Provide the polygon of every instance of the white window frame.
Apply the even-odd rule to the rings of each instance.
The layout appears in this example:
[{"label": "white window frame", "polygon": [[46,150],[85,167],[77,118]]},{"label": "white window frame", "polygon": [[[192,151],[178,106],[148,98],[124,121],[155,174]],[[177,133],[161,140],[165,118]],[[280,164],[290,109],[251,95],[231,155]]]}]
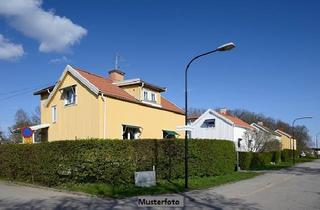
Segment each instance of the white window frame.
[{"label": "white window frame", "polygon": [[55,105],[51,107],[51,111],[52,123],[56,123],[57,121],[57,106]]},{"label": "white window frame", "polygon": [[[152,92],[150,92],[151,97],[150,97],[152,102],[157,102],[156,97],[156,93]],[[154,99],[153,101],[153,97],[154,95]]]},{"label": "white window frame", "polygon": [[[143,92],[142,98],[143,97],[142,101],[153,103],[156,103],[157,101],[157,93],[148,89],[143,89],[142,93]],[[152,96],[153,97],[154,94],[154,100],[153,100]]]},{"label": "white window frame", "polygon": [[144,90],[143,93],[143,100],[148,101],[149,97],[148,91],[146,90]]},{"label": "white window frame", "polygon": [[[66,106],[70,106],[75,105],[77,101],[76,86],[69,86],[71,87],[67,87],[63,89],[64,99],[64,105]],[[70,100],[68,100],[67,95],[67,91],[68,93],[71,89],[71,94],[73,94],[73,97],[71,95],[71,97],[70,97],[71,100]],[[72,99],[73,98],[73,100],[72,102],[71,99],[72,100]]]}]

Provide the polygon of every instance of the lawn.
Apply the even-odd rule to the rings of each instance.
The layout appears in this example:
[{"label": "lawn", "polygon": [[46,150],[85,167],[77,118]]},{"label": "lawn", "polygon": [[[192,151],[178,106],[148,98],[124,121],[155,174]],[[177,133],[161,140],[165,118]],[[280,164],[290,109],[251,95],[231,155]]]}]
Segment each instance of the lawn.
[{"label": "lawn", "polygon": [[[168,193],[172,193],[181,192],[185,191],[184,186],[184,179],[177,179],[170,181],[166,180],[162,180],[158,181],[157,186],[146,188],[137,187],[133,185],[127,185],[123,187],[112,189],[112,186],[107,184],[101,183],[72,184],[70,183],[62,185],[58,188],[66,189],[72,191],[84,192],[101,197],[107,197],[120,198],[141,195],[152,195]],[[234,182],[254,177],[262,173],[250,172],[232,172],[234,173],[219,176],[205,177],[189,177],[189,190],[201,189],[205,189],[228,183]]]},{"label": "lawn", "polygon": [[[293,164],[292,160],[290,161],[285,162],[281,162],[279,163],[274,165],[268,164],[266,166],[258,168],[252,169],[255,170],[278,170],[291,167],[293,166]],[[309,157],[305,157],[303,158],[297,158],[295,159],[295,163],[300,163],[309,162],[314,160],[317,158]]]}]

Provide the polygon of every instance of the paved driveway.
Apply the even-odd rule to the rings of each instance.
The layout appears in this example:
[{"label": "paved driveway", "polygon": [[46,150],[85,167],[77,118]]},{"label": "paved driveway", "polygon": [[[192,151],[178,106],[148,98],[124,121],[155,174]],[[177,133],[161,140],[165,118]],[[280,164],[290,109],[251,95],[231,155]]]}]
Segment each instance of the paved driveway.
[{"label": "paved driveway", "polygon": [[[279,210],[288,209],[320,209],[320,160],[312,162],[301,164],[294,168],[279,171],[271,172],[255,178],[206,190],[188,192],[179,194],[184,197],[185,205],[184,209],[275,209]],[[103,199],[77,195],[45,189],[36,188],[16,185],[5,182],[0,182],[0,209],[142,209],[137,206],[137,198],[121,199]]]}]

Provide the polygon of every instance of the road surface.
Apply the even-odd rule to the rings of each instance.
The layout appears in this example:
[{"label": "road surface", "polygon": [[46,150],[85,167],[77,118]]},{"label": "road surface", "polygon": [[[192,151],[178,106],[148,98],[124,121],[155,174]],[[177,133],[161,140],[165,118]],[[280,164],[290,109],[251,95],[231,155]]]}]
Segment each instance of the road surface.
[{"label": "road surface", "polygon": [[[283,210],[288,209],[292,210],[299,209],[320,209],[320,160],[317,161],[300,164],[293,168],[277,171],[269,172],[263,175],[248,180],[244,180],[239,182],[205,190],[194,191],[178,194],[184,197],[185,207],[182,209],[268,209]],[[6,182],[0,182],[0,209],[31,209],[35,210],[38,209],[137,209],[144,209],[137,206],[137,198],[119,199],[101,199],[83,195],[79,195],[42,188],[22,186]]]}]

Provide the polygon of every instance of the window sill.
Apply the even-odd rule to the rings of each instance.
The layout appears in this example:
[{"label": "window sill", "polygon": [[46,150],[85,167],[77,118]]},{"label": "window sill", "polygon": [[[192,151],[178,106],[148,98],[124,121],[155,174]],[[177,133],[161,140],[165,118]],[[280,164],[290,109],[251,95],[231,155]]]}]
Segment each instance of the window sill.
[{"label": "window sill", "polygon": [[157,107],[162,107],[161,104],[159,104],[156,102],[143,100],[141,102],[143,103]]},{"label": "window sill", "polygon": [[76,104],[68,104],[63,106],[66,108],[69,107],[73,107],[78,105]]}]

